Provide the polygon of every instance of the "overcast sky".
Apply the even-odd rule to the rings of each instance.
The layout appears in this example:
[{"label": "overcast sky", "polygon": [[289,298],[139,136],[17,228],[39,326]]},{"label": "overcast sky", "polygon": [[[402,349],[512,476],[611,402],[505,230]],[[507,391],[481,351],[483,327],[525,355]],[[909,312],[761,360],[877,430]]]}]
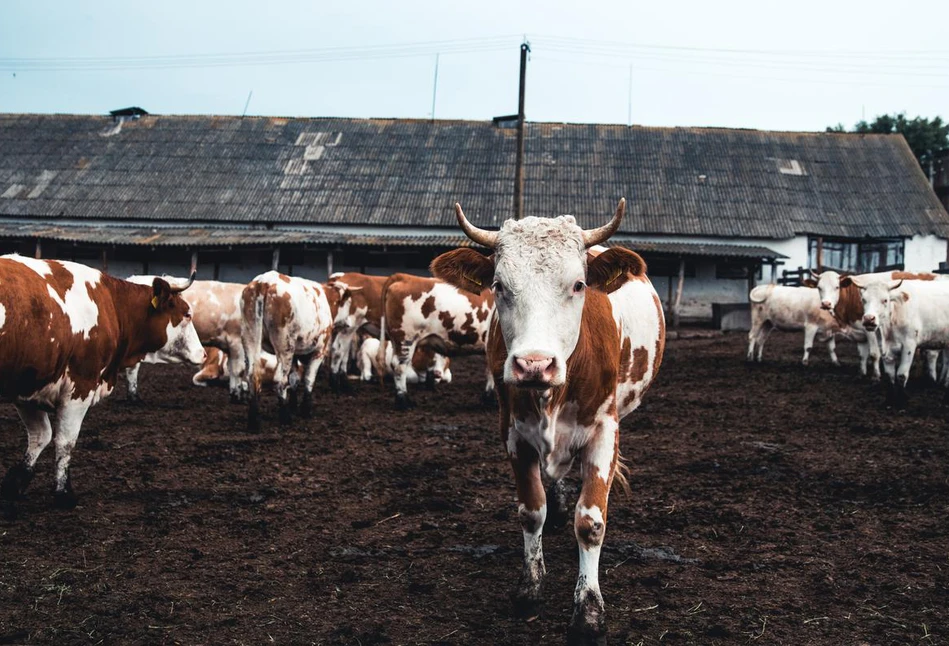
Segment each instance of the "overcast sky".
[{"label": "overcast sky", "polygon": [[656,126],[716,126],[784,130],[821,130],[840,121],[848,126],[883,113],[949,117],[949,0],[920,0],[904,5],[881,1],[803,0],[607,2],[514,1],[434,2],[363,0],[326,2],[165,0],[158,2],[3,0],[0,4],[0,112],[99,113],[136,104],[155,114],[242,114],[250,92],[248,115],[431,118],[437,52],[439,52],[435,118],[484,120],[516,112],[519,45],[525,34],[533,49],[528,66],[526,112],[530,121],[628,123]]}]

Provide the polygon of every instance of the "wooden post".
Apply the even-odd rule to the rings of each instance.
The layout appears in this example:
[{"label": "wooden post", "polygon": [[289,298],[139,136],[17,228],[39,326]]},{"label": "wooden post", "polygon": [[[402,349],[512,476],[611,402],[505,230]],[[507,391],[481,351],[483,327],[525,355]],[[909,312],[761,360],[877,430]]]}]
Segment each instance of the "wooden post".
[{"label": "wooden post", "polygon": [[816,271],[821,272],[823,267],[823,239],[821,235],[817,239],[817,245],[816,262],[817,264]]},{"label": "wooden post", "polygon": [[755,288],[756,284],[756,278],[755,274],[757,269],[755,264],[750,264],[748,267],[748,275],[747,280],[749,293]]},{"label": "wooden post", "polygon": [[669,275],[667,278],[667,295],[666,308],[667,312],[671,316],[672,307],[673,299],[673,276]]},{"label": "wooden post", "polygon": [[272,270],[277,271],[279,267],[280,253],[280,248],[276,247],[273,251],[272,260]]},{"label": "wooden post", "polygon": [[192,251],[191,258],[190,266],[190,270],[188,276],[190,276],[197,271],[198,256],[198,252],[196,251]]},{"label": "wooden post", "polygon": [[101,271],[108,273],[108,268],[107,249],[103,248],[101,252]]},{"label": "wooden post", "polygon": [[41,240],[37,237],[35,244],[35,259],[42,259],[42,247]]},{"label": "wooden post", "polygon": [[334,273],[334,257],[333,250],[331,249],[327,251],[327,279]]},{"label": "wooden post", "polygon": [[684,283],[685,271],[685,258],[680,258],[678,277],[678,282],[674,301],[672,305],[672,309],[673,329],[678,330],[680,321],[680,305]]},{"label": "wooden post", "polygon": [[518,107],[517,142],[514,195],[514,205],[515,219],[520,219],[523,215],[523,194],[524,182],[523,169],[524,153],[525,89],[527,54],[530,50],[529,44],[525,42],[521,45],[520,54],[519,99]]}]

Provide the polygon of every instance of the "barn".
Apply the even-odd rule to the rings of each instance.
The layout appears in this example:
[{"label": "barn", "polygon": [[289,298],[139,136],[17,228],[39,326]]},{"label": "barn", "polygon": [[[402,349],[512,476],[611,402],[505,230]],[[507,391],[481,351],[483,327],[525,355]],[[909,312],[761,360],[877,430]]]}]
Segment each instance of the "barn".
[{"label": "barn", "polygon": [[[195,263],[201,277],[242,281],[271,268],[319,280],[338,270],[424,273],[431,258],[449,248],[470,244],[456,229],[451,205],[459,200],[476,225],[495,228],[512,213],[517,133],[510,120],[477,121],[152,115],[137,107],[102,115],[0,114],[0,251],[80,261],[122,276],[134,273],[182,274]],[[666,306],[677,303],[683,319],[711,319],[721,305],[745,303],[749,284],[776,279],[786,269],[823,266],[864,272],[889,267],[931,271],[947,259],[949,217],[901,136],[774,132],[704,128],[663,128],[594,124],[528,123],[526,133],[524,212],[528,215],[574,214],[585,228],[605,222],[621,195],[630,199],[628,217],[612,242],[641,252]]]}]

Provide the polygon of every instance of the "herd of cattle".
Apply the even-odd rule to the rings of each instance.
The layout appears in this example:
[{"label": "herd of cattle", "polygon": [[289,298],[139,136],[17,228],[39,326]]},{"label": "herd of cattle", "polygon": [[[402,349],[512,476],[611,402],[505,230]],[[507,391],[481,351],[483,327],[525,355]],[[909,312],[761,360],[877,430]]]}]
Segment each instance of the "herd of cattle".
[{"label": "herd of cattle", "polygon": [[771,330],[804,331],[804,353],[802,361],[806,366],[815,339],[826,340],[831,363],[839,365],[835,349],[835,338],[842,337],[856,342],[860,358],[859,367],[861,375],[867,375],[869,362],[874,382],[881,379],[880,361],[886,378],[886,404],[904,408],[908,403],[905,388],[917,349],[925,354],[926,374],[934,382],[949,389],[949,355],[944,354],[941,373],[938,369],[939,354],[949,348],[949,275],[895,271],[855,275],[843,275],[835,271],[825,271],[819,274],[815,273],[800,287],[769,285],[758,286],[750,292],[751,320],[747,360],[761,362],[765,342]]},{"label": "herd of cattle", "polygon": [[536,616],[545,569],[542,546],[543,528],[565,526],[569,515],[562,479],[577,461],[583,482],[573,517],[580,558],[569,641],[594,644],[605,637],[604,605],[598,582],[598,562],[606,527],[608,494],[615,477],[626,483],[619,468],[619,420],[639,406],[661,363],[665,339],[664,312],[641,259],[634,251],[599,246],[617,230],[626,210],[623,199],[609,223],[593,230],[580,229],[573,217],[509,219],[498,231],[484,231],[470,224],[457,204],[458,224],[473,241],[494,251],[490,257],[467,247],[443,254],[432,261],[433,279],[398,273],[385,278],[354,273],[333,274],[325,284],[270,271],[245,285],[147,276],[119,279],[78,263],[10,255],[0,257],[0,396],[14,404],[28,434],[25,456],[8,470],[0,484],[0,504],[6,518],[15,518],[15,503],[25,494],[40,455],[51,441],[55,447],[55,505],[67,509],[77,505],[68,473],[70,461],[86,411],[114,389],[121,372],[127,372],[129,397],[139,397],[138,369],[142,362],[190,363],[202,366],[192,380],[198,385],[226,381],[233,401],[248,403],[248,429],[258,430],[261,389],[268,381],[277,395],[279,419],[285,423],[297,405],[294,396],[302,386],[301,413],[311,412],[314,382],[321,364],[329,356],[332,387],[347,388],[352,357],[363,380],[392,374],[398,408],[411,407],[406,383],[451,381],[449,354],[476,352],[486,353],[486,396],[498,403],[501,435],[514,472],[525,550],[515,607],[528,617]]},{"label": "herd of cattle", "polygon": [[[522,574],[514,597],[516,610],[529,619],[537,616],[545,571],[542,531],[565,526],[569,517],[563,478],[577,462],[582,483],[572,520],[580,553],[569,643],[601,643],[606,635],[605,608],[598,581],[599,557],[606,530],[608,496],[615,478],[625,485],[619,457],[619,421],[639,406],[662,363],[665,341],[664,310],[640,256],[624,248],[599,246],[617,230],[626,211],[623,199],[609,223],[593,230],[580,229],[572,216],[507,220],[497,232],[474,227],[456,204],[457,223],[472,241],[493,251],[491,257],[466,247],[437,256],[430,265],[434,278],[397,274],[384,278],[353,273],[333,274],[325,284],[270,271],[245,285],[144,276],[121,280],[79,264],[11,255],[0,257],[0,395],[14,403],[28,434],[26,455],[6,473],[0,486],[0,503],[9,518],[32,478],[37,459],[51,440],[55,447],[55,503],[70,509],[76,504],[69,477],[69,463],[86,411],[114,388],[121,371],[127,371],[130,397],[138,397],[138,369],[141,362],[188,362],[201,365],[194,384],[226,381],[234,402],[248,401],[248,428],[260,428],[259,403],[263,384],[272,383],[281,422],[288,421],[297,404],[294,396],[302,386],[301,413],[309,414],[317,371],[328,356],[333,387],[348,388],[351,358],[363,380],[392,374],[399,408],[411,406],[406,383],[451,381],[449,355],[464,352],[486,353],[486,395],[498,401],[500,433],[514,473],[524,545]],[[810,288],[760,287],[751,292],[753,322],[747,358],[759,360],[770,330],[805,330],[805,364],[815,337],[829,338],[832,361],[837,334],[855,339],[878,376],[881,353],[893,397],[900,401],[915,349],[936,350],[949,346],[944,314],[949,303],[949,283],[930,275],[889,274],[844,277],[825,271]]]}]

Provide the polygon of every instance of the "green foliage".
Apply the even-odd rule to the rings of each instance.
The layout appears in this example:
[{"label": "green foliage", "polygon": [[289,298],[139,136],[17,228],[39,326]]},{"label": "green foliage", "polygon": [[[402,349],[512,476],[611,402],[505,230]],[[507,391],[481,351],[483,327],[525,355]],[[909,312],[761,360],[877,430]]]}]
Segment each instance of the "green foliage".
[{"label": "green foliage", "polygon": [[[863,134],[888,134],[899,133],[904,137],[922,167],[927,170],[930,162],[936,154],[942,151],[949,150],[949,123],[946,123],[938,116],[931,120],[923,117],[916,117],[908,120],[903,112],[895,115],[878,115],[875,120],[869,123],[863,120],[856,124],[851,132]],[[827,132],[848,132],[842,124],[827,128]]]}]

